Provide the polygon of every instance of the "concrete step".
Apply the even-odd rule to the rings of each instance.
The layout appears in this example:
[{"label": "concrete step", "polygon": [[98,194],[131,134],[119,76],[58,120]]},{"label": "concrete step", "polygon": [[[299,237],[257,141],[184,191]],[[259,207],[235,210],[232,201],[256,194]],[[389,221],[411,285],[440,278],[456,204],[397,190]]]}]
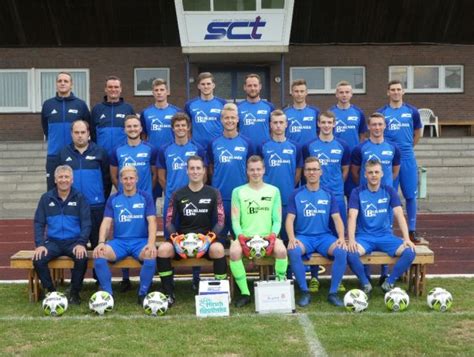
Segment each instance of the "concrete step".
[{"label": "concrete step", "polygon": [[456,182],[456,178],[459,177],[474,176],[474,167],[454,167],[456,168],[445,166],[433,166],[431,167],[427,167],[427,173],[428,177],[442,177],[451,178],[452,182]]},{"label": "concrete step", "polygon": [[431,158],[423,157],[421,158],[417,158],[418,165],[426,167],[442,167],[446,166],[453,167],[463,167],[465,168],[474,167],[474,157],[455,157],[457,158],[449,157],[443,157]]},{"label": "concrete step", "polygon": [[443,175],[436,175],[429,171],[428,172],[427,181],[429,187],[436,187],[443,188],[450,185],[474,186],[474,177],[469,176],[457,177],[453,178],[451,177],[447,177]]},{"label": "concrete step", "polygon": [[442,157],[447,158],[445,157],[453,158],[466,157],[470,158],[474,160],[474,146],[472,149],[459,151],[458,150],[448,151],[442,151],[431,149],[433,150],[420,151],[416,151],[416,157],[418,160],[422,158]]},{"label": "concrete step", "polygon": [[4,151],[0,151],[0,159],[5,158],[42,158],[44,161],[46,156],[46,151],[44,150],[20,150],[16,151],[10,150],[6,150]]},{"label": "concrete step", "polygon": [[454,137],[442,138],[444,137],[437,138],[433,138],[425,137],[421,138],[417,146],[419,145],[426,144],[433,144],[437,145],[446,144],[474,144],[474,137],[464,136],[462,137]]},{"label": "concrete step", "polygon": [[474,202],[437,202],[422,200],[418,200],[418,211],[421,212],[438,212],[436,213],[447,212],[451,213],[454,212],[474,212]]},{"label": "concrete step", "polygon": [[5,141],[0,143],[0,151],[7,151],[5,150],[12,151],[26,151],[30,150],[39,151],[46,151],[47,149],[47,143],[42,141]]},{"label": "concrete step", "polygon": [[15,183],[22,182],[37,183],[41,183],[39,182],[45,183],[45,174],[44,172],[38,173],[40,172],[27,172],[23,174],[24,175],[17,173],[4,173],[0,174],[0,184],[5,183]]}]

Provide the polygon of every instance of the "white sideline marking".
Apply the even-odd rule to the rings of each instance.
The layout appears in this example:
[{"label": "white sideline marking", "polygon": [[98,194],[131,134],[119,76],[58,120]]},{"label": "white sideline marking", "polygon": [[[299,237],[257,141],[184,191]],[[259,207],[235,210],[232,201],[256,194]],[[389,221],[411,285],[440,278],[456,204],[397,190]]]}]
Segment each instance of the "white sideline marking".
[{"label": "white sideline marking", "polygon": [[298,321],[304,332],[305,339],[309,348],[310,355],[320,357],[318,356],[324,357],[328,356],[324,348],[321,344],[315,332],[313,325],[309,319],[307,314],[298,314]]},{"label": "white sideline marking", "polygon": [[[334,312],[315,312],[288,314],[266,314],[262,315],[254,313],[235,313],[227,317],[220,318],[234,319],[242,317],[249,317],[257,319],[263,316],[279,316],[283,318],[297,318],[303,328],[305,328],[301,321],[301,316],[304,315],[305,323],[312,325],[307,316],[335,317],[354,316],[384,316],[391,319],[399,317],[409,316],[413,317],[420,316],[434,316],[438,315],[443,316],[449,316],[474,317],[474,311],[463,311],[457,312],[453,311],[449,311],[445,313],[440,313],[429,311],[405,311],[400,313],[384,312],[375,312],[365,311],[359,315],[342,310]],[[21,321],[50,320],[54,321],[69,320],[99,320],[103,319],[112,320],[146,320],[144,319],[172,320],[207,319],[205,318],[199,318],[192,314],[169,315],[158,317],[154,317],[143,314],[118,315],[113,312],[102,316],[95,315],[91,313],[87,313],[83,315],[78,315],[68,316],[67,314],[57,318],[45,316],[41,316],[41,312],[39,308],[37,316],[0,316],[0,321]]]}]

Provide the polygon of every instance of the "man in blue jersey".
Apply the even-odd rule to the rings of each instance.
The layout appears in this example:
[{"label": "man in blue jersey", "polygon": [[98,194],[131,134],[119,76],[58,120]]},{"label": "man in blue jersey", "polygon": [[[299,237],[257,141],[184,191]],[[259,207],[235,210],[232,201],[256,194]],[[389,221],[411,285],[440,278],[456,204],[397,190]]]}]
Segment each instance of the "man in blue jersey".
[{"label": "man in blue jersey", "polygon": [[303,146],[313,140],[317,137],[317,122],[320,111],[318,108],[308,105],[306,101],[306,98],[308,94],[306,81],[303,79],[297,79],[291,85],[291,95],[293,99],[293,104],[290,106],[284,109],[288,121],[288,125],[286,131],[286,137],[291,140]]},{"label": "man in blue jersey", "polygon": [[[264,178],[264,182],[276,186],[280,191],[282,207],[282,223],[286,218],[288,200],[291,194],[300,180],[303,163],[301,147],[293,141],[286,138],[285,133],[288,124],[286,116],[284,112],[280,110],[275,110],[271,113],[270,126],[271,139],[263,144],[257,149],[257,153],[263,158],[266,167]],[[284,242],[288,241],[286,230],[282,229],[280,233],[281,238]]]},{"label": "man in blue jersey", "polygon": [[197,82],[197,87],[199,91],[199,96],[187,102],[185,106],[185,111],[191,119],[192,131],[192,136],[193,140],[205,148],[206,148],[213,139],[222,135],[222,125],[220,121],[220,117],[221,111],[226,102],[224,99],[214,96],[214,91],[215,87],[214,78],[212,74],[208,72],[203,72],[198,75]]},{"label": "man in blue jersey", "polygon": [[80,304],[81,299],[79,294],[81,290],[84,276],[87,268],[87,256],[86,245],[89,237],[91,226],[89,206],[85,197],[78,191],[72,187],[73,181],[73,172],[70,166],[63,165],[56,168],[54,174],[56,187],[42,195],[36,211],[34,221],[35,249],[33,257],[33,263],[40,279],[44,290],[51,292],[55,290],[48,265],[49,261],[65,254],[74,260],[74,267],[71,272],[71,287],[69,295],[69,304]]},{"label": "man in blue jersey", "polygon": [[[152,196],[154,187],[157,181],[157,176],[154,164],[157,157],[157,149],[153,146],[146,142],[141,140],[142,127],[139,119],[137,115],[132,114],[127,116],[124,122],[124,130],[127,136],[127,142],[123,145],[115,148],[110,159],[110,173],[112,182],[118,191],[122,191],[122,185],[119,181],[118,173],[124,166],[134,166],[137,170],[139,178],[137,184],[138,189],[146,192]],[[131,288],[131,284],[129,278],[129,269],[123,269],[123,280],[121,284],[121,291],[124,292]]]},{"label": "man in blue jersey", "polygon": [[[174,139],[173,132],[171,128],[171,120],[174,114],[183,110],[169,103],[168,102],[169,90],[165,80],[159,78],[152,81],[152,92],[155,102],[155,103],[143,110],[140,116],[144,133],[144,137],[147,141],[158,149],[162,146],[172,143]],[[162,196],[162,188],[160,184],[157,184],[153,192],[154,199]]]},{"label": "man in blue jersey", "polygon": [[98,240],[99,228],[103,218],[103,214],[106,200],[109,193],[105,190],[110,181],[110,176],[109,163],[107,153],[104,149],[93,142],[89,141],[90,135],[89,124],[82,120],[77,120],[72,123],[71,129],[72,143],[61,150],[58,157],[59,165],[69,165],[73,170],[74,176],[73,187],[83,194],[86,198],[90,206],[91,228],[89,239],[92,249],[97,246]]},{"label": "man in blue jersey", "polygon": [[[367,180],[364,174],[361,175],[361,167],[365,167],[366,162],[370,160],[376,160],[381,163],[383,171],[382,184],[390,186],[393,186],[393,181],[398,175],[400,168],[400,151],[396,145],[388,142],[384,138],[384,131],[386,126],[384,116],[379,113],[373,113],[368,119],[369,139],[358,145],[353,149],[351,157],[351,172],[353,181],[357,186],[362,185],[366,185]],[[388,275],[388,265],[382,265],[379,283],[382,284],[385,279]],[[365,265],[366,276],[370,277],[370,265]]]},{"label": "man in blue jersey", "polygon": [[[395,281],[408,269],[415,258],[415,246],[410,240],[407,226],[399,198],[395,190],[390,186],[380,184],[383,176],[383,168],[378,160],[369,160],[365,166],[365,176],[368,183],[353,190],[349,203],[348,234],[349,244],[348,262],[352,270],[358,277],[364,291],[369,294],[372,287],[365,273],[364,268],[360,260],[360,256],[370,253],[375,250],[384,252],[392,256],[400,257],[394,266],[391,274],[381,285],[383,291],[387,292],[394,288]],[[392,211],[402,233],[403,239],[393,235],[392,228]]]},{"label": "man in blue jersey", "polygon": [[223,135],[212,141],[207,150],[209,166],[209,177],[213,187],[217,188],[221,192],[225,213],[225,226],[218,238],[226,247],[230,244],[227,238],[229,231],[235,237],[234,233],[231,230],[231,208],[232,190],[236,187],[247,183],[246,168],[246,164],[247,160],[255,151],[253,144],[245,137],[238,133],[238,127],[239,119],[237,106],[232,103],[227,103],[223,108],[221,114],[221,119],[223,127]]},{"label": "man in blue jersey", "polygon": [[418,172],[414,149],[420,138],[422,125],[419,113],[415,107],[403,102],[404,91],[401,82],[397,80],[389,81],[387,93],[390,103],[376,111],[384,115],[387,126],[385,130],[385,138],[389,141],[395,143],[399,148],[401,152],[401,163],[399,176],[394,181],[394,186],[397,191],[400,184],[403,195],[406,201],[406,209],[407,213],[410,238],[414,243],[420,243],[420,238],[416,235],[417,193]]},{"label": "man in blue jersey", "polygon": [[[138,302],[141,306],[151,284],[156,268],[156,249],[155,245],[157,224],[156,223],[156,211],[155,204],[150,194],[137,188],[138,175],[135,166],[124,166],[120,172],[122,191],[111,195],[107,201],[103,221],[100,228],[99,243],[93,253],[95,270],[98,277],[101,289],[113,294],[111,281],[112,277],[108,262],[117,262],[131,255],[142,262],[142,267],[140,273],[140,284],[138,292]],[[113,240],[109,237],[113,227]]]},{"label": "man in blue jersey", "polygon": [[[343,306],[343,303],[337,294],[338,288],[342,280],[346,266],[347,248],[344,238],[344,225],[339,212],[338,204],[334,195],[320,184],[321,177],[324,173],[324,167],[316,157],[307,157],[304,164],[304,174],[307,184],[294,191],[288,202],[288,212],[285,224],[289,240],[288,247],[288,255],[295,278],[301,291],[301,296],[297,304],[303,307],[308,305],[311,301],[311,297],[306,280],[306,272],[302,259],[309,259],[312,253],[316,252],[326,257],[333,257],[332,276],[328,299],[330,303],[336,306]],[[334,223],[337,233],[337,238],[332,234],[329,223],[331,219]]]},{"label": "man in blue jersey", "polygon": [[122,83],[120,78],[116,76],[108,76],[105,82],[105,94],[103,102],[94,106],[91,115],[91,133],[93,141],[106,150],[108,155],[111,156],[114,148],[125,144],[127,139],[124,129],[124,121],[127,115],[135,113],[133,108],[130,104],[125,102],[121,96],[122,90]]},{"label": "man in blue jersey", "polygon": [[48,191],[54,188],[54,170],[57,165],[57,155],[62,148],[71,143],[70,128],[73,121],[80,119],[90,122],[90,113],[86,103],[82,100],[76,97],[72,92],[73,81],[70,73],[64,72],[60,72],[56,79],[56,96],[47,100],[43,104],[41,114],[41,121],[44,134],[48,144],[46,163],[46,171],[47,187]]},{"label": "man in blue jersey", "polygon": [[247,98],[238,104],[239,120],[239,130],[242,135],[246,137],[257,146],[270,139],[270,130],[269,125],[271,112],[275,109],[272,103],[266,101],[261,99],[260,94],[262,89],[262,85],[260,76],[256,74],[249,74],[245,77],[244,86],[244,90]]},{"label": "man in blue jersey", "polygon": [[[367,130],[365,118],[363,111],[358,107],[352,104],[351,100],[353,93],[351,84],[346,81],[341,81],[336,86],[336,93],[337,103],[329,109],[336,117],[336,125],[334,131],[334,135],[347,143],[351,151],[361,142],[365,139]],[[358,185],[353,182],[351,175],[350,174],[345,182],[344,190],[346,198],[349,199],[352,189]]]},{"label": "man in blue jersey", "polygon": [[350,150],[347,144],[342,140],[334,136],[335,121],[336,121],[334,113],[328,111],[320,114],[318,120],[319,134],[318,138],[307,144],[303,149],[303,154],[304,158],[314,156],[318,158],[323,170],[321,181],[321,185],[332,192],[334,194],[339,206],[339,212],[345,226],[346,222],[346,206],[344,198],[344,183],[348,176],[350,164]]},{"label": "man in blue jersey", "polygon": [[[174,142],[161,146],[155,163],[158,173],[158,179],[161,186],[164,187],[165,196],[163,217],[166,217],[170,200],[174,192],[188,184],[189,179],[186,171],[188,158],[192,156],[197,155],[205,159],[206,155],[204,150],[200,145],[189,139],[189,133],[191,129],[190,118],[184,112],[179,112],[174,114],[171,120],[171,125],[174,135]],[[169,239],[169,233],[164,226],[165,237]]]}]

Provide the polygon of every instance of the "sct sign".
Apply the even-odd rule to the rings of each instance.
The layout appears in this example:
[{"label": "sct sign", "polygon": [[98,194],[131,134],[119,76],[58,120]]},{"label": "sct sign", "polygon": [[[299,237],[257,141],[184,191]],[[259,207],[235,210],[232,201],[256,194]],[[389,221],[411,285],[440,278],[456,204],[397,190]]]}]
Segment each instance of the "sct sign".
[{"label": "sct sign", "polygon": [[184,53],[249,53],[262,52],[267,53],[272,52],[277,53],[288,52],[294,2],[293,0],[286,0],[283,9],[264,9],[259,7],[254,11],[185,11],[180,0],[175,1],[181,44]]}]

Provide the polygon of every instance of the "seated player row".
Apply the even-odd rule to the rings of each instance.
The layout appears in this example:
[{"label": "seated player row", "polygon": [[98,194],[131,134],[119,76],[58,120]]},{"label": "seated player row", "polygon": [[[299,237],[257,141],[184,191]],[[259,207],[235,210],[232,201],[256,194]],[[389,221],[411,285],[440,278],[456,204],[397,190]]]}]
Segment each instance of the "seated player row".
[{"label": "seated player row", "polygon": [[[286,226],[289,238],[288,253],[295,277],[303,293],[298,305],[304,306],[309,303],[302,259],[314,252],[334,257],[331,286],[328,301],[337,306],[343,305],[336,291],[345,269],[347,260],[361,282],[365,291],[370,293],[371,287],[365,276],[359,255],[381,249],[391,255],[401,255],[391,275],[381,287],[390,291],[396,279],[409,267],[414,258],[413,244],[409,241],[407,228],[396,192],[389,186],[381,185],[382,169],[379,161],[369,160],[364,173],[369,182],[353,191],[350,202],[349,245],[344,241],[344,229],[334,194],[320,186],[322,169],[318,158],[310,157],[305,160],[304,173],[307,184],[293,192],[290,198]],[[107,261],[118,261],[130,255],[142,262],[138,299],[140,304],[148,291],[156,268],[156,254],[163,287],[172,304],[174,299],[170,260],[175,254],[173,246],[167,242],[160,245],[157,252],[155,247],[156,229],[156,209],[150,194],[137,189],[138,175],[134,166],[126,166],[119,172],[123,190],[109,197],[99,235],[99,243],[94,250],[95,267],[101,288],[112,294],[111,275]],[[80,303],[79,293],[86,268],[87,257],[85,247],[91,224],[88,204],[84,196],[72,187],[73,175],[70,166],[64,165],[55,169],[56,188],[41,196],[35,216],[35,249],[34,263],[45,290],[54,290],[47,263],[59,255],[68,255],[74,259],[70,296],[71,303]],[[236,306],[244,306],[251,301],[241,254],[249,254],[249,242],[255,234],[265,238],[268,244],[266,251],[274,256],[277,279],[285,279],[287,264],[287,250],[278,236],[281,226],[281,201],[279,189],[264,182],[265,166],[261,157],[254,155],[247,162],[248,183],[234,189],[232,193],[232,226],[237,235],[230,247],[230,268],[242,295],[236,300]],[[219,192],[203,183],[205,173],[204,162],[199,156],[191,156],[188,160],[187,170],[189,183],[174,194],[175,201],[170,205],[166,222],[168,229],[182,234],[190,231],[209,236],[211,230],[219,231],[223,225],[223,208]],[[226,278],[226,265],[222,243],[209,241],[208,258],[213,259],[216,278]],[[392,235],[390,210],[398,220],[403,236],[403,240]],[[329,219],[334,220],[338,236],[333,236],[329,227]],[[113,224],[113,239],[108,239]]]}]

